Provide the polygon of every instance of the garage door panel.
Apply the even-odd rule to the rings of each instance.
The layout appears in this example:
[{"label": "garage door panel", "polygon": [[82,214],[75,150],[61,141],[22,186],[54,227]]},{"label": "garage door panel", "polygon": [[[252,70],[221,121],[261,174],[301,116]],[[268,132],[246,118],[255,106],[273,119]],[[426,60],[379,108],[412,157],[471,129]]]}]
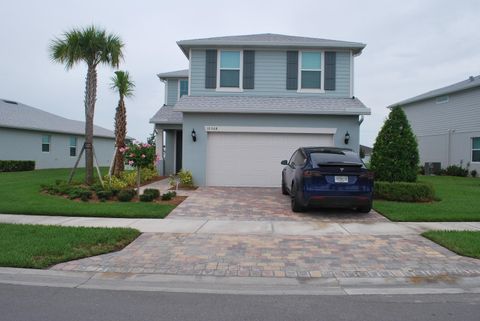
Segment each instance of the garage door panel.
[{"label": "garage door panel", "polygon": [[284,159],[289,159],[293,152],[301,146],[333,146],[333,135],[321,134],[294,134],[264,133],[238,133],[214,132],[208,134],[207,151],[207,166],[206,170],[207,180],[207,185],[212,186],[280,186],[282,166],[280,162]]}]

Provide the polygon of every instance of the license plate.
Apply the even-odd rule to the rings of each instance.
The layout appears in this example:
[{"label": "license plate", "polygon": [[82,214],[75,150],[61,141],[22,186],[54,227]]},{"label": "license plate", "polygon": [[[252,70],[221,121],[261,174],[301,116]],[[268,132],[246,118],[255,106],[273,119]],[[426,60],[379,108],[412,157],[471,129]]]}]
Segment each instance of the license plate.
[{"label": "license plate", "polygon": [[334,180],[336,184],[337,183],[348,183],[348,176],[335,176]]}]

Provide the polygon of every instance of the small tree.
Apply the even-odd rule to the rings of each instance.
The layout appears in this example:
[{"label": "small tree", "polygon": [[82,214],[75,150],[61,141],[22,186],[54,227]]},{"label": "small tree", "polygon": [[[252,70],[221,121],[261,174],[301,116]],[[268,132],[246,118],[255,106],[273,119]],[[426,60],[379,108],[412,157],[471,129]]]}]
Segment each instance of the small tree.
[{"label": "small tree", "polygon": [[375,174],[376,179],[381,181],[398,182],[415,182],[417,178],[417,167],[419,162],[418,145],[405,114],[401,108],[397,106],[392,109],[387,120],[385,122],[376,139],[370,161],[371,167]]},{"label": "small tree", "polygon": [[132,143],[127,146],[118,150],[123,153],[125,157],[125,161],[131,166],[135,167],[137,170],[137,194],[138,196],[140,191],[141,173],[141,168],[149,167],[153,166],[156,159],[155,151],[155,147],[149,144],[139,143]]}]

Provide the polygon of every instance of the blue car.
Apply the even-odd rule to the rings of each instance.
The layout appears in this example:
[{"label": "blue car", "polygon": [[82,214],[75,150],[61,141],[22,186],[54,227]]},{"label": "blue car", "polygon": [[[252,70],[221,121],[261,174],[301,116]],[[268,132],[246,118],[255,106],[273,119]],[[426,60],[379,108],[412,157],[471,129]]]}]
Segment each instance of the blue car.
[{"label": "blue car", "polygon": [[286,165],[282,172],[282,193],[291,197],[291,207],[294,212],[301,212],[312,206],[318,207],[355,208],[358,212],[368,213],[371,209],[372,205],[374,178],[373,172],[367,169],[358,154],[349,149],[326,147],[302,147],[295,151],[289,161],[283,160],[281,164]]}]

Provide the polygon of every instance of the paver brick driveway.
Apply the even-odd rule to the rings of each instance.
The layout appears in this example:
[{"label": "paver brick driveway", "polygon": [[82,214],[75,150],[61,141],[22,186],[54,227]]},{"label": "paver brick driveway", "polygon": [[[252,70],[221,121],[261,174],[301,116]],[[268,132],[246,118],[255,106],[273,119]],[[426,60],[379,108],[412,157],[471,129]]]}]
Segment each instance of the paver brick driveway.
[{"label": "paver brick driveway", "polygon": [[202,218],[222,220],[274,221],[307,221],[311,220],[329,222],[349,222],[353,221],[370,222],[380,222],[388,220],[374,211],[366,214],[357,212],[352,210],[311,210],[305,213],[294,213],[291,209],[289,196],[282,195],[280,188],[259,188],[225,187],[201,187],[181,204],[167,217],[168,219],[191,218]]}]

